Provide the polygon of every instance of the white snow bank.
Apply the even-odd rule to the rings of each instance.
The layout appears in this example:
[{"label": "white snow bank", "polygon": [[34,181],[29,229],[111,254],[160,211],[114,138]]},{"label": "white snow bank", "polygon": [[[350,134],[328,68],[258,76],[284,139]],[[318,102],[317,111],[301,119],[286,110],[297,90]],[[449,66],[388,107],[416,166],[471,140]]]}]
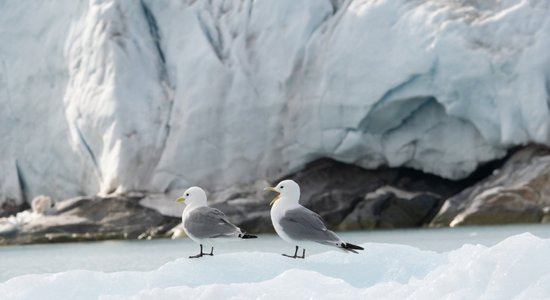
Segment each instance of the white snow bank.
[{"label": "white snow bank", "polygon": [[0,218],[0,235],[4,235],[15,234],[19,230],[21,226],[25,224],[41,218],[43,215],[33,212],[29,210],[25,210],[18,213],[5,218]]},{"label": "white snow bank", "polygon": [[212,190],[260,179],[271,180],[298,169],[316,158],[327,157],[369,168],[383,165],[412,167],[451,178],[465,177],[480,163],[503,155],[505,147],[531,142],[550,144],[549,84],[550,78],[550,2],[541,0],[473,1],[411,1],[407,0],[357,1],[310,0],[180,1],[64,0],[39,3],[27,0],[0,3],[0,61],[0,107],[0,177],[0,201],[13,198],[20,202],[43,193],[57,200],[83,194],[137,191],[164,193],[197,184]]},{"label": "white snow bank", "polygon": [[492,247],[466,245],[459,249],[444,253],[423,251],[408,246],[385,244],[364,244],[365,251],[358,255],[330,252],[311,256],[304,260],[292,260],[276,254],[255,252],[220,255],[197,260],[181,259],[171,262],[156,270],[147,272],[121,272],[107,273],[75,270],[56,274],[28,275],[17,277],[0,284],[0,294],[7,299],[129,299],[219,299],[223,298],[248,299],[305,299],[442,299],[529,299],[550,297],[550,255],[550,240],[540,239],[528,233],[511,237]]}]

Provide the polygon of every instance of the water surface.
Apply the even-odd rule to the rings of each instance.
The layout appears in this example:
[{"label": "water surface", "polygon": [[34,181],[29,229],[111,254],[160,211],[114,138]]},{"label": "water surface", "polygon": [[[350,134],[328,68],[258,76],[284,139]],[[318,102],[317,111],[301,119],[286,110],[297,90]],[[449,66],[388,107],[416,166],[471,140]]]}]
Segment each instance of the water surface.
[{"label": "water surface", "polygon": [[[160,239],[147,241],[113,241],[13,246],[0,247],[0,283],[14,277],[27,274],[54,273],[72,270],[85,270],[109,272],[126,271],[147,271],[156,269],[169,262],[198,253],[198,246],[188,239],[174,240]],[[393,230],[362,231],[338,233],[345,240],[356,244],[371,243],[400,244],[407,245],[423,250],[429,250],[441,253],[459,248],[466,244],[493,246],[508,237],[527,232],[542,238],[550,238],[550,225],[507,225],[501,226]],[[215,250],[215,254],[222,254],[244,252],[292,253],[294,247],[286,243],[276,236],[265,234],[257,239],[220,244]],[[307,255],[330,251],[330,247],[308,249]]]}]

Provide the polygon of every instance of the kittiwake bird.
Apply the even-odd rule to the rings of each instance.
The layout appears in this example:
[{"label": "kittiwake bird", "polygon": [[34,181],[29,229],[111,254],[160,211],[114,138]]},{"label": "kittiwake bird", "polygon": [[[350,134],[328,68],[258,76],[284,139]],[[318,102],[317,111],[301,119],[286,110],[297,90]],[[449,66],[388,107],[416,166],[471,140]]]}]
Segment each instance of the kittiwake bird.
[{"label": "kittiwake bird", "polygon": [[300,192],[300,188],[298,184],[292,180],[285,180],[273,187],[268,187],[264,189],[275,192],[279,194],[271,201],[271,219],[274,227],[278,235],[284,240],[296,246],[294,255],[281,254],[284,256],[292,258],[305,258],[305,248],[303,248],[302,255],[298,256],[299,247],[305,243],[314,242],[335,247],[348,252],[359,253],[355,250],[365,250],[362,247],[342,241],[335,233],[327,229],[321,217],[316,213],[306,208],[299,204]]},{"label": "kittiwake bird", "polygon": [[[213,208],[207,206],[207,199],[205,191],[199,187],[191,187],[185,191],[182,196],[176,199],[177,202],[185,202],[186,206],[182,214],[182,226],[186,234],[195,242],[200,245],[200,253],[188,258],[198,258],[206,255],[213,256],[213,242],[217,239],[244,239],[257,238],[257,236],[246,234],[238,227],[231,223],[223,212],[217,209]],[[203,252],[203,243],[212,247],[210,253]]]}]

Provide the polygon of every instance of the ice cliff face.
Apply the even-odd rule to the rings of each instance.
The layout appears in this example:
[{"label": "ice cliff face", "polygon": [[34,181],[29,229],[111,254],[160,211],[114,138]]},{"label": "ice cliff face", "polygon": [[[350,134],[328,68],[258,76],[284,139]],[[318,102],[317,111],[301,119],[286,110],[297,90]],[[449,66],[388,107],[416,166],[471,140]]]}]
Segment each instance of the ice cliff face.
[{"label": "ice cliff face", "polygon": [[78,1],[68,0],[59,2],[13,1],[0,3],[0,145],[0,202],[20,203],[42,193],[60,199],[78,195],[133,191],[164,193],[197,184],[212,189],[262,178],[273,179],[282,176],[319,157],[329,157],[371,169],[381,165],[408,166],[456,180],[469,174],[481,163],[502,156],[507,147],[532,142],[550,144],[550,4],[547,0],[363,1],[276,0],[236,1],[130,1],[106,0]]}]

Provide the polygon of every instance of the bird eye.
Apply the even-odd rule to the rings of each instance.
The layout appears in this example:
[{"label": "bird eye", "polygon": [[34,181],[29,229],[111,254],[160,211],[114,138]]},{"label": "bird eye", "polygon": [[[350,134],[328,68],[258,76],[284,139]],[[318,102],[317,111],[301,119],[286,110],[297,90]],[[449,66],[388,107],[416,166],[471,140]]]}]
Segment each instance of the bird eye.
[{"label": "bird eye", "polygon": [[187,193],[186,195],[188,198],[189,194],[189,193]]},{"label": "bird eye", "polygon": [[281,189],[283,189],[285,187],[281,185],[280,188]]}]

